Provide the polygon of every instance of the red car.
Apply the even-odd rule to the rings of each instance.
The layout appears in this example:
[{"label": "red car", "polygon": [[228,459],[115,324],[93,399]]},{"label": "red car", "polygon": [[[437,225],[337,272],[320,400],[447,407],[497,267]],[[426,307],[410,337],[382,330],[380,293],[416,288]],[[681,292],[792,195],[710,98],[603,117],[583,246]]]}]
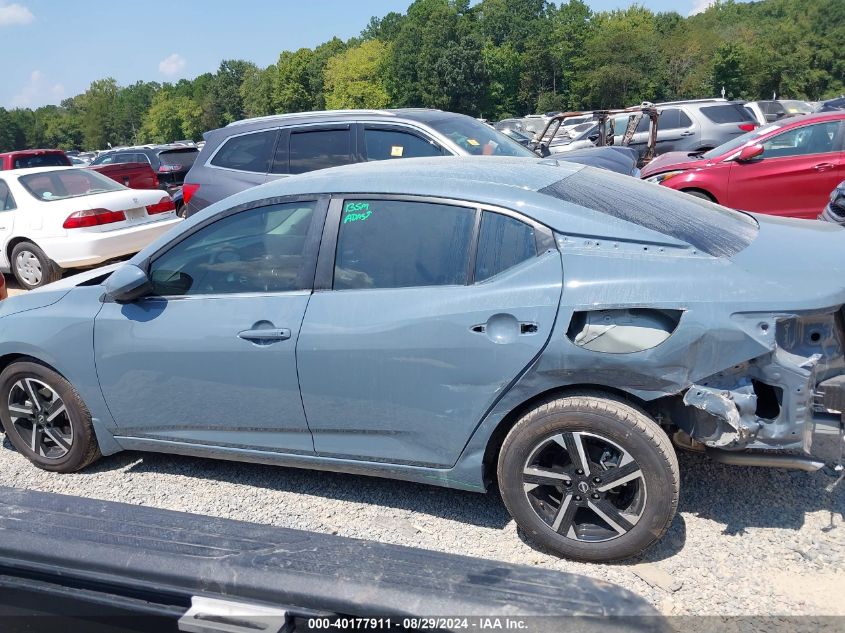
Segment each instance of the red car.
[{"label": "red car", "polygon": [[845,177],[845,110],[786,118],[757,129],[703,153],[670,152],[657,157],[642,170],[641,177],[645,180],[698,196],[732,208],[768,214],[815,219],[827,202],[831,192]]},{"label": "red car", "polygon": [[25,168],[60,166],[71,166],[72,164],[64,151],[56,149],[35,149],[31,150],[23,150],[4,153],[0,153],[0,170],[7,170]]}]

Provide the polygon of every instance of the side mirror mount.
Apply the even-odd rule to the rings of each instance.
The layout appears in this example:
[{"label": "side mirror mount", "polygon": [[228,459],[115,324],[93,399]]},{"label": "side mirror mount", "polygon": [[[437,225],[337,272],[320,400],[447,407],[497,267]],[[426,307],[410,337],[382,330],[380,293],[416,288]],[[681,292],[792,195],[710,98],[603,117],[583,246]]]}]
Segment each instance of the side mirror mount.
[{"label": "side mirror mount", "polygon": [[107,298],[121,303],[130,302],[151,292],[152,285],[146,273],[136,265],[126,264],[112,273],[106,282],[105,293]]},{"label": "side mirror mount", "polygon": [[736,159],[739,162],[748,162],[762,155],[764,151],[764,147],[759,144],[751,144],[753,145],[748,145],[742,148]]},{"label": "side mirror mount", "polygon": [[541,158],[545,158],[549,156],[550,152],[548,146],[545,142],[539,141],[534,148],[534,152],[540,156]]}]

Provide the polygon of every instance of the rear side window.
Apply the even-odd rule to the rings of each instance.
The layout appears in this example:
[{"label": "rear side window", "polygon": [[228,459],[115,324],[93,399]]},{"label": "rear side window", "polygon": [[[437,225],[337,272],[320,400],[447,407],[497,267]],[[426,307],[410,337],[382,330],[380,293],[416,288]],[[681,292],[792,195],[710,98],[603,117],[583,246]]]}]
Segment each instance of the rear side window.
[{"label": "rear side window", "polygon": [[14,199],[8,186],[4,181],[0,180],[0,211],[14,210],[16,206]]},{"label": "rear side window", "polygon": [[335,129],[331,130],[318,130],[298,132],[292,132],[290,136],[289,153],[290,174],[297,174],[347,164],[353,162],[351,154],[351,131],[347,129]]},{"label": "rear side window", "polygon": [[752,115],[740,104],[725,104],[723,105],[718,105],[702,107],[700,111],[705,117],[714,123],[720,124],[735,123],[754,122]]},{"label": "rear side window", "polygon": [[367,157],[368,161],[387,160],[401,158],[423,157],[442,156],[442,151],[436,145],[416,135],[402,131],[378,129],[366,129],[364,133],[364,139]]},{"label": "rear side window", "polygon": [[414,287],[447,285],[461,285],[467,282],[469,247],[474,226],[476,210],[467,208],[420,202],[359,199],[345,201],[338,236],[333,287],[337,290]]},{"label": "rear side window", "polygon": [[259,173],[268,173],[270,166],[278,130],[267,130],[259,132],[242,135],[229,138],[213,157],[210,165],[229,169]]},{"label": "rear side window", "polygon": [[523,262],[536,256],[537,252],[533,227],[509,216],[491,212],[484,212],[479,233],[475,272],[475,281],[480,282],[499,274]]},{"label": "rear side window", "polygon": [[71,164],[68,158],[62,154],[46,154],[44,155],[31,155],[15,158],[13,162],[13,169],[44,167],[51,167],[68,166]]},{"label": "rear side window", "polygon": [[750,245],[758,233],[758,226],[753,217],[689,195],[623,175],[587,167],[566,178],[544,188],[538,192],[603,213],[683,241],[697,249],[712,256],[731,257]]}]

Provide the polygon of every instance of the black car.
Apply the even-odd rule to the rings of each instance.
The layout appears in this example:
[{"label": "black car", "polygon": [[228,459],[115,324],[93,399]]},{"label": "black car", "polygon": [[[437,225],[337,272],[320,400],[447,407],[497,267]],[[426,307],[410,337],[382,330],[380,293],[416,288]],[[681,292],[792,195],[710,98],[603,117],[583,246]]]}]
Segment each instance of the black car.
[{"label": "black car", "polygon": [[147,145],[131,147],[119,148],[100,154],[91,164],[92,166],[117,163],[145,162],[150,164],[157,176],[161,187],[171,193],[183,184],[185,177],[199,154],[199,150],[195,147],[187,147],[183,145]]}]

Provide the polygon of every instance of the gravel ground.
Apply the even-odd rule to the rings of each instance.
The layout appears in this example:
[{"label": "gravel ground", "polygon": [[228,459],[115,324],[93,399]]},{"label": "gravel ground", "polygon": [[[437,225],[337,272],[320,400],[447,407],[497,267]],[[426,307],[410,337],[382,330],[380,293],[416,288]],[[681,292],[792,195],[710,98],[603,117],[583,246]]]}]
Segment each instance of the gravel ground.
[{"label": "gravel ground", "polygon": [[[617,565],[590,565],[563,560],[532,547],[518,530],[495,493],[484,495],[374,478],[156,454],[124,453],[105,458],[80,474],[60,475],[35,469],[4,440],[0,453],[0,485],[82,496],[367,539],[574,572],[616,583],[642,595],[666,615],[845,615],[845,481],[830,494],[824,488],[833,480],[824,474],[722,466],[696,454],[680,453],[682,481],[680,510],[665,538],[640,558]],[[8,275],[10,295],[21,292]]]},{"label": "gravel ground", "polygon": [[513,562],[588,575],[622,585],[649,600],[666,615],[845,615],[845,483],[828,494],[823,487],[832,481],[827,475],[722,466],[695,454],[681,454],[682,488],[680,511],[664,539],[637,560],[615,565],[590,565],[567,561],[539,551],[526,542],[495,493],[484,495],[366,477],[156,454],[124,453],[104,458],[83,472],[70,475],[53,474],[33,468],[6,440],[0,450],[0,484],[309,530]]}]

